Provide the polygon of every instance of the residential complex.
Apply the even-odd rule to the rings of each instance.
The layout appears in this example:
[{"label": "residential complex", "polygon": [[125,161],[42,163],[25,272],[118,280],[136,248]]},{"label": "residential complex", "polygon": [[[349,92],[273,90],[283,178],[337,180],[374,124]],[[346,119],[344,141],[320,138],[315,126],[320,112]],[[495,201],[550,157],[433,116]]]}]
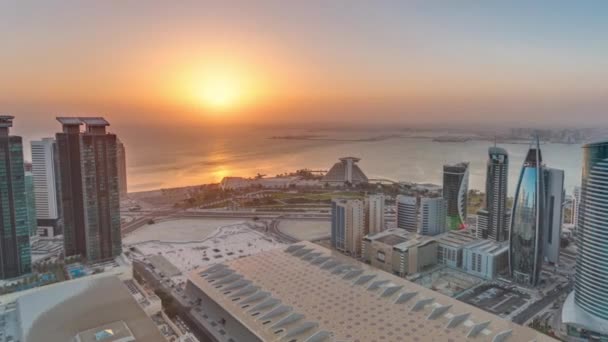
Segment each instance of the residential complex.
[{"label": "residential complex", "polygon": [[[117,164],[117,136],[106,132],[106,127],[110,125],[105,119],[96,117],[77,118],[73,117],[61,117],[57,119],[63,125],[63,132],[56,134],[58,163],[60,171],[61,206],[63,214],[63,229],[65,256],[81,255],[90,261],[112,258],[122,253],[120,224],[118,171]],[[81,125],[85,125],[85,130],[81,132]]]},{"label": "residential complex", "polygon": [[60,222],[59,191],[58,181],[59,181],[57,165],[55,140],[52,138],[43,138],[43,139],[31,142],[32,171],[34,184],[34,188],[36,211],[39,234],[43,236],[53,236],[61,233]]},{"label": "residential complex", "polygon": [[553,341],[551,337],[526,327],[515,324],[477,308],[410,282],[309,242],[302,242],[291,246],[241,258],[192,272],[187,283],[185,293],[196,303],[190,312],[197,325],[204,328],[218,341],[344,341],[348,340],[396,342],[406,340],[469,341]]},{"label": "residential complex", "polygon": [[443,196],[447,203],[447,224],[450,229],[461,229],[465,226],[467,215],[468,187],[469,175],[469,163],[462,162],[451,165],[444,165],[443,170]]},{"label": "residential complex", "polygon": [[322,183],[334,186],[356,185],[369,182],[367,177],[357,164],[360,160],[360,158],[350,157],[345,157],[341,158],[339,162],[335,163],[332,167],[326,174],[322,180]]},{"label": "residential complex", "polygon": [[381,194],[367,196],[365,200],[366,210],[366,233],[377,233],[383,231],[385,228],[385,196]]},{"label": "residential complex", "polygon": [[509,267],[511,276],[516,282],[533,286],[538,283],[542,262],[542,229],[545,206],[545,184],[539,140],[530,148],[524,161],[517,186],[513,205],[510,232],[510,260]]},{"label": "residential complex", "polygon": [[490,147],[488,151],[488,157],[486,179],[486,193],[485,208],[478,213],[478,220],[481,215],[482,224],[480,226],[478,221],[478,236],[500,242],[508,240],[508,230],[507,221],[510,214],[507,209],[508,174],[509,160],[508,153],[503,148],[495,147]]},{"label": "residential complex", "polygon": [[365,209],[363,201],[356,199],[333,199],[332,203],[331,242],[332,247],[356,257],[361,256],[361,242],[364,235],[366,235],[365,228]]},{"label": "residential complex", "polygon": [[608,278],[608,258],[606,254],[608,250],[608,206],[607,202],[608,194],[608,141],[602,141],[585,145],[583,149],[583,163],[577,235],[578,243],[578,253],[576,263],[576,273],[574,291],[568,297],[564,305],[562,316],[562,320],[568,327],[568,335],[577,338],[603,341],[608,339],[608,287],[606,282]]},{"label": "residential complex", "polygon": [[12,126],[14,117],[3,114],[0,118],[0,278],[5,279],[19,276],[31,272],[30,233],[30,227],[28,223],[28,211],[26,195],[25,172],[24,167],[22,137],[9,135],[9,131]]}]

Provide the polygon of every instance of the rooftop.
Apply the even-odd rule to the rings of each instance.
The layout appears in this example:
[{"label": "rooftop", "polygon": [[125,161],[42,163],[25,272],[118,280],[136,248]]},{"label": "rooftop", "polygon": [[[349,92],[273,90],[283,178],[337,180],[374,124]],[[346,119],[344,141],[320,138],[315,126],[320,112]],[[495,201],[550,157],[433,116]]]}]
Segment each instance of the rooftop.
[{"label": "rooftop", "polygon": [[437,236],[439,243],[453,247],[459,248],[477,240],[476,237],[470,234],[466,231],[450,231],[441,235]]},{"label": "rooftop", "polygon": [[[124,331],[121,324],[124,324],[137,340],[155,342],[160,342],[164,341],[153,323],[139,306],[121,280],[114,276],[90,277],[60,283],[43,287],[17,299],[16,303],[19,316],[22,340],[31,342],[46,341],[71,341],[77,334],[82,334],[82,341],[90,341],[88,332],[92,327],[99,331],[107,325],[112,325],[117,331]],[[116,341],[112,339],[102,339],[101,341]]]},{"label": "rooftop", "polygon": [[190,281],[262,340],[283,341],[381,341],[385,342],[409,340],[416,341],[539,341],[553,341],[553,339],[529,328],[518,325],[454,299],[440,294],[317,245],[307,242],[303,242],[281,249],[277,249],[213,266],[203,271],[198,270],[190,273]]},{"label": "rooftop", "polygon": [[89,126],[110,126],[109,122],[102,117],[56,117],[57,121],[64,125],[78,125],[85,124]]},{"label": "rooftop", "polygon": [[498,242],[490,240],[478,240],[467,245],[466,247],[472,250],[478,251],[495,255],[502,253],[509,248],[508,242]]},{"label": "rooftop", "polygon": [[122,321],[119,321],[110,323],[84,331],[78,334],[76,338],[76,342],[126,342],[135,341],[135,338],[126,324]]}]

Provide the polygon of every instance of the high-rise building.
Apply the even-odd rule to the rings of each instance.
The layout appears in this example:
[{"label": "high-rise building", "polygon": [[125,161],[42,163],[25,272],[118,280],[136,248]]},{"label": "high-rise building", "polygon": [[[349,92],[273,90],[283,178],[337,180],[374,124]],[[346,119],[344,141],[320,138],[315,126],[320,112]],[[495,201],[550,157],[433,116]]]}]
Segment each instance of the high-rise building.
[{"label": "high-rise building", "polygon": [[[63,125],[63,132],[56,134],[57,152],[60,177],[61,208],[63,213],[64,247],[66,256],[81,255],[92,261],[106,259],[119,255],[122,251],[120,221],[116,134],[106,133],[106,127],[110,125],[105,119],[93,117],[81,118],[59,117],[58,121]],[[86,129],[81,132],[82,124]]]},{"label": "high-rise building", "polygon": [[483,234],[483,238],[491,239],[498,242],[507,240],[508,236],[508,228],[506,224],[507,218],[507,206],[508,174],[509,160],[507,151],[502,148],[496,147],[490,147],[488,151],[488,157],[486,179],[486,194],[487,230]]},{"label": "high-rise building", "polygon": [[560,242],[562,223],[563,225],[563,205],[565,197],[564,190],[564,171],[562,170],[544,167],[545,193],[545,214],[542,237],[543,246],[542,250],[545,261],[555,264],[559,263]]},{"label": "high-rise building", "polygon": [[577,240],[578,250],[574,291],[568,297],[564,305],[562,316],[562,321],[567,325],[568,334],[586,340],[603,341],[608,339],[608,226],[608,186],[608,140],[588,144],[583,147],[582,183],[580,197]]},{"label": "high-rise building", "polygon": [[417,232],[418,228],[418,215],[417,198],[413,196],[398,195],[396,199],[397,215],[396,217],[397,221],[397,227],[412,232]]},{"label": "high-rise building", "polygon": [[539,279],[542,261],[542,238],[545,203],[545,186],[540,145],[537,139],[535,146],[531,146],[524,161],[517,186],[512,211],[510,233],[509,268],[512,278],[518,283],[535,286]]},{"label": "high-rise building", "polygon": [[572,211],[572,215],[571,222],[574,226],[574,230],[576,231],[578,226],[579,210],[581,199],[581,190],[580,186],[576,186],[574,189],[573,194]]},{"label": "high-rise building", "polygon": [[126,157],[126,152],[124,144],[117,137],[117,164],[118,172],[119,192],[121,199],[126,199],[128,190],[127,187],[127,180]]},{"label": "high-rise building", "polygon": [[383,231],[385,227],[384,207],[385,201],[384,195],[380,194],[376,194],[367,196],[366,201],[366,230],[364,235],[376,233]]},{"label": "high-rise building", "polygon": [[34,187],[34,182],[33,175],[31,169],[31,164],[25,164],[25,168],[24,177],[26,196],[27,210],[27,224],[29,228],[30,236],[35,236],[37,233],[37,224],[36,209]]},{"label": "high-rise building", "polygon": [[332,247],[356,257],[361,256],[361,249],[365,228],[365,210],[363,201],[355,199],[333,199],[332,205],[331,240]]},{"label": "high-rise building", "polygon": [[12,125],[14,116],[2,115],[0,119],[0,278],[4,279],[16,277],[31,272],[30,230],[28,225],[27,206],[22,137],[9,135],[9,130]]},{"label": "high-rise building", "polygon": [[40,140],[31,142],[32,166],[36,211],[38,231],[41,235],[50,236],[61,233],[60,224],[60,212],[59,201],[57,161],[55,157],[55,140],[52,138],[44,138]]},{"label": "high-rise building", "polygon": [[446,228],[446,200],[440,197],[436,197],[434,198],[421,198],[420,203],[420,219],[418,233],[424,235],[434,236],[445,232]]},{"label": "high-rise building", "polygon": [[443,196],[447,203],[447,224],[450,229],[459,229],[464,228],[466,222],[467,214],[468,189],[469,173],[469,163],[465,162],[452,165],[444,165],[443,170]]}]

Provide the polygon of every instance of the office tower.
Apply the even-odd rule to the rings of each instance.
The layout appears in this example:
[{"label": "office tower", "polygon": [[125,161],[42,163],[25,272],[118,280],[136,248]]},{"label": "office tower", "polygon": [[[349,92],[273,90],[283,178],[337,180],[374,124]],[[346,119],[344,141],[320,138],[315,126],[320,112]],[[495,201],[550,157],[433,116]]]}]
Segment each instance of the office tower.
[{"label": "office tower", "polygon": [[476,237],[479,239],[487,239],[488,235],[488,211],[485,209],[479,209],[476,214],[477,214],[476,229]]},{"label": "office tower", "polygon": [[22,137],[9,135],[9,130],[12,126],[13,116],[1,115],[0,120],[0,257],[0,279],[6,279],[15,277],[31,272],[30,230],[29,232],[28,219],[23,154]]},{"label": "office tower", "polygon": [[517,186],[513,205],[510,232],[509,266],[510,274],[517,283],[535,286],[538,282],[542,261],[542,239],[545,192],[544,175],[539,141],[537,140],[535,146],[531,146],[524,161]]},{"label": "office tower", "polygon": [[418,215],[417,198],[412,196],[398,195],[396,199],[397,213],[397,227],[412,232],[417,232],[418,228]]},{"label": "office tower", "polygon": [[368,179],[367,177],[357,164],[361,160],[358,158],[350,157],[339,158],[340,161],[334,164],[332,167],[322,179],[322,183],[332,186],[348,186],[368,183]]},{"label": "office tower", "polygon": [[34,181],[32,171],[31,172],[32,165],[26,163],[25,166],[24,176],[27,213],[27,223],[30,234],[30,236],[35,236],[37,233],[37,224],[36,209],[34,187]]},{"label": "office tower", "polygon": [[447,203],[447,222],[449,229],[460,229],[464,228],[467,216],[468,185],[469,173],[469,164],[465,162],[452,165],[444,165],[443,170],[443,196]]},{"label": "office tower", "polygon": [[508,178],[508,154],[503,148],[495,147],[490,147],[488,151],[488,155],[486,183],[486,191],[487,233],[483,234],[485,238],[491,239],[498,242],[507,240],[508,236],[508,227],[506,226],[507,214],[507,192],[508,188],[507,184]]},{"label": "office tower", "polygon": [[572,212],[572,217],[571,222],[574,226],[574,230],[576,231],[578,226],[579,210],[581,199],[581,188],[577,185],[574,189],[573,193]]},{"label": "office tower", "polygon": [[59,192],[58,185],[59,180],[57,166],[56,149],[55,140],[52,138],[44,138],[40,140],[31,142],[32,166],[32,173],[35,186],[34,190],[38,230],[42,236],[52,236],[61,233],[60,222]]},{"label": "office tower", "polygon": [[364,235],[376,233],[383,231],[385,227],[384,207],[385,201],[384,195],[380,194],[376,194],[367,196],[366,201],[366,222],[367,226]]},{"label": "office tower", "polygon": [[127,195],[127,181],[126,158],[126,152],[124,144],[117,137],[117,165],[118,171],[119,193],[121,199],[126,199]]},{"label": "office tower", "polygon": [[[106,132],[106,127],[110,125],[105,119],[92,117],[82,118],[59,117],[58,121],[63,125],[63,131],[56,134],[57,151],[60,179],[61,206],[63,214],[64,246],[66,256],[81,255],[92,261],[112,258],[122,252],[121,240],[116,135]],[[81,132],[81,124],[86,128]]]},{"label": "office tower", "polygon": [[361,254],[362,239],[364,235],[365,225],[365,210],[363,201],[351,199],[333,199],[332,204],[331,243],[333,247],[341,251],[351,254],[352,256],[359,257]]},{"label": "office tower", "polygon": [[446,231],[446,212],[447,208],[445,199],[439,197],[434,198],[422,198],[420,201],[420,219],[418,232],[423,235],[435,236]]},{"label": "office tower", "polygon": [[563,220],[564,186],[564,171],[562,170],[544,167],[545,193],[545,202],[546,206],[542,237],[543,246],[542,250],[545,261],[556,264],[559,262],[560,243],[561,231]]}]

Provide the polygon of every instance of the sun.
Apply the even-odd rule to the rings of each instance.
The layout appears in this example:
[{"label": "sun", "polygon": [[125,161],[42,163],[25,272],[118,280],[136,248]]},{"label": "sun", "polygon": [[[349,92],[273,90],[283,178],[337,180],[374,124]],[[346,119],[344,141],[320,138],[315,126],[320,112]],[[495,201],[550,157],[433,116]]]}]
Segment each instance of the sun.
[{"label": "sun", "polygon": [[238,105],[241,99],[243,90],[241,85],[236,76],[225,72],[216,74],[208,75],[201,81],[198,97],[202,105],[210,109],[219,110],[224,110],[232,108]]}]

